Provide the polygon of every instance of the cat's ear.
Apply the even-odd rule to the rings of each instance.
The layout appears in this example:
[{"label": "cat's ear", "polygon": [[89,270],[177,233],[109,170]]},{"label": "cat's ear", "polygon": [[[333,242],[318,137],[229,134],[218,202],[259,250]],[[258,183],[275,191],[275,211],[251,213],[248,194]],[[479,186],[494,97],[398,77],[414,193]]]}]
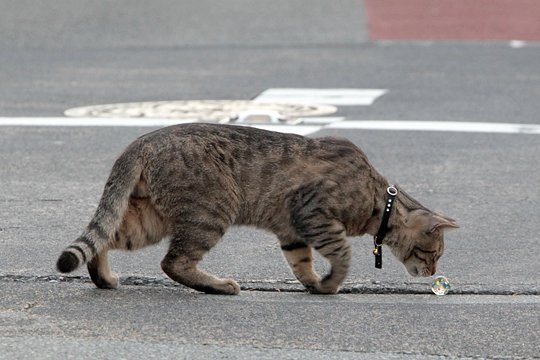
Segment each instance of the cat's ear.
[{"label": "cat's ear", "polygon": [[459,228],[459,226],[456,221],[450,218],[434,213],[430,215],[430,218],[428,224],[428,226],[429,232],[433,232],[439,229]]},{"label": "cat's ear", "polygon": [[422,209],[418,209],[409,212],[405,217],[405,222],[406,226],[427,232],[431,233],[439,229],[460,228],[456,221],[450,218]]}]

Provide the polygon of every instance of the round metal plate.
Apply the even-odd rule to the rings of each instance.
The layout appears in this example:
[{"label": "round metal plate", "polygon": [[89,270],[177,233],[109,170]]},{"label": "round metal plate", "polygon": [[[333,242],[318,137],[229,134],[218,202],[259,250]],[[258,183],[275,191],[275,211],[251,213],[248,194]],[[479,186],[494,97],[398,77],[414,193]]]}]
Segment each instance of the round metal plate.
[{"label": "round metal plate", "polygon": [[74,108],[65,111],[65,115],[71,117],[104,117],[127,118],[162,118],[187,119],[200,121],[221,122],[227,122],[237,120],[241,115],[246,113],[255,115],[259,114],[277,113],[282,121],[289,122],[301,117],[320,116],[336,113],[337,108],[331,105],[313,104],[269,103],[241,100],[192,100],[190,101],[172,101],[150,102],[126,103],[99,105]]}]

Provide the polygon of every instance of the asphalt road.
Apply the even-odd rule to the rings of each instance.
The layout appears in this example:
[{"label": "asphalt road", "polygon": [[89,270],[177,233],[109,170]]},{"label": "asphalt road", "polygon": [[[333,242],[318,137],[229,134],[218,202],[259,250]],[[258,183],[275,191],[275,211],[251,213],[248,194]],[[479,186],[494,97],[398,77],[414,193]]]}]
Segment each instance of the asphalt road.
[{"label": "asphalt road", "polygon": [[[244,291],[237,298],[198,294],[169,281],[158,268],[166,244],[133,253],[115,253],[111,259],[123,285],[116,291],[95,290],[83,270],[63,278],[53,269],[59,251],[80,233],[95,209],[111,164],[122,149],[133,139],[153,128],[115,127],[0,127],[0,358],[199,358],[374,358],[487,357],[530,358],[539,355],[540,230],[537,219],[540,141],[539,135],[325,129],[309,136],[345,135],[363,148],[380,172],[400,184],[424,204],[457,219],[462,228],[448,234],[441,269],[454,285],[451,295],[439,298],[429,292],[429,279],[410,278],[403,267],[385,251],[384,270],[374,269],[370,238],[353,238],[354,264],[342,294],[326,297],[306,295],[293,279],[273,235],[247,228],[232,229],[204,260],[203,267],[213,273],[238,279]],[[0,56],[0,117],[59,116],[73,106],[134,101],[210,99],[250,99],[270,87],[379,88],[390,90],[370,107],[340,107],[339,114],[350,120],[413,120],[502,122],[540,124],[540,74],[536,59],[540,56],[538,43],[515,49],[504,42],[369,42],[362,1],[290,1],[254,2],[234,0],[218,5],[209,1],[153,1],[70,2],[66,0],[40,4],[29,1],[0,1]],[[324,271],[325,263],[318,261],[318,270]]]}]

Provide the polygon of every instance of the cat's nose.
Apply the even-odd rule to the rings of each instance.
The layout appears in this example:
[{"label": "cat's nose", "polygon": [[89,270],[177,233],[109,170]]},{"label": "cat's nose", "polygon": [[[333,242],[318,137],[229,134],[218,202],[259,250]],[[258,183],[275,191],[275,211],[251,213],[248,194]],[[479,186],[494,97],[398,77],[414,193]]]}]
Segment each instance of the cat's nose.
[{"label": "cat's nose", "polygon": [[435,264],[430,267],[431,275],[431,276],[435,275],[436,271],[436,266]]}]

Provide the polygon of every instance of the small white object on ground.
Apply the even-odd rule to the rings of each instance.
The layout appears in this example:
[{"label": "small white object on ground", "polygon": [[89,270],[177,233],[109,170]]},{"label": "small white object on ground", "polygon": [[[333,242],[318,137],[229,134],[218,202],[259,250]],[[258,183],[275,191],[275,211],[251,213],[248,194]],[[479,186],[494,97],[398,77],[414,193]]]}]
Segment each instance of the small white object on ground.
[{"label": "small white object on ground", "polygon": [[441,275],[438,275],[433,278],[431,286],[432,291],[437,295],[446,295],[449,291],[451,287],[450,283],[446,277]]}]

